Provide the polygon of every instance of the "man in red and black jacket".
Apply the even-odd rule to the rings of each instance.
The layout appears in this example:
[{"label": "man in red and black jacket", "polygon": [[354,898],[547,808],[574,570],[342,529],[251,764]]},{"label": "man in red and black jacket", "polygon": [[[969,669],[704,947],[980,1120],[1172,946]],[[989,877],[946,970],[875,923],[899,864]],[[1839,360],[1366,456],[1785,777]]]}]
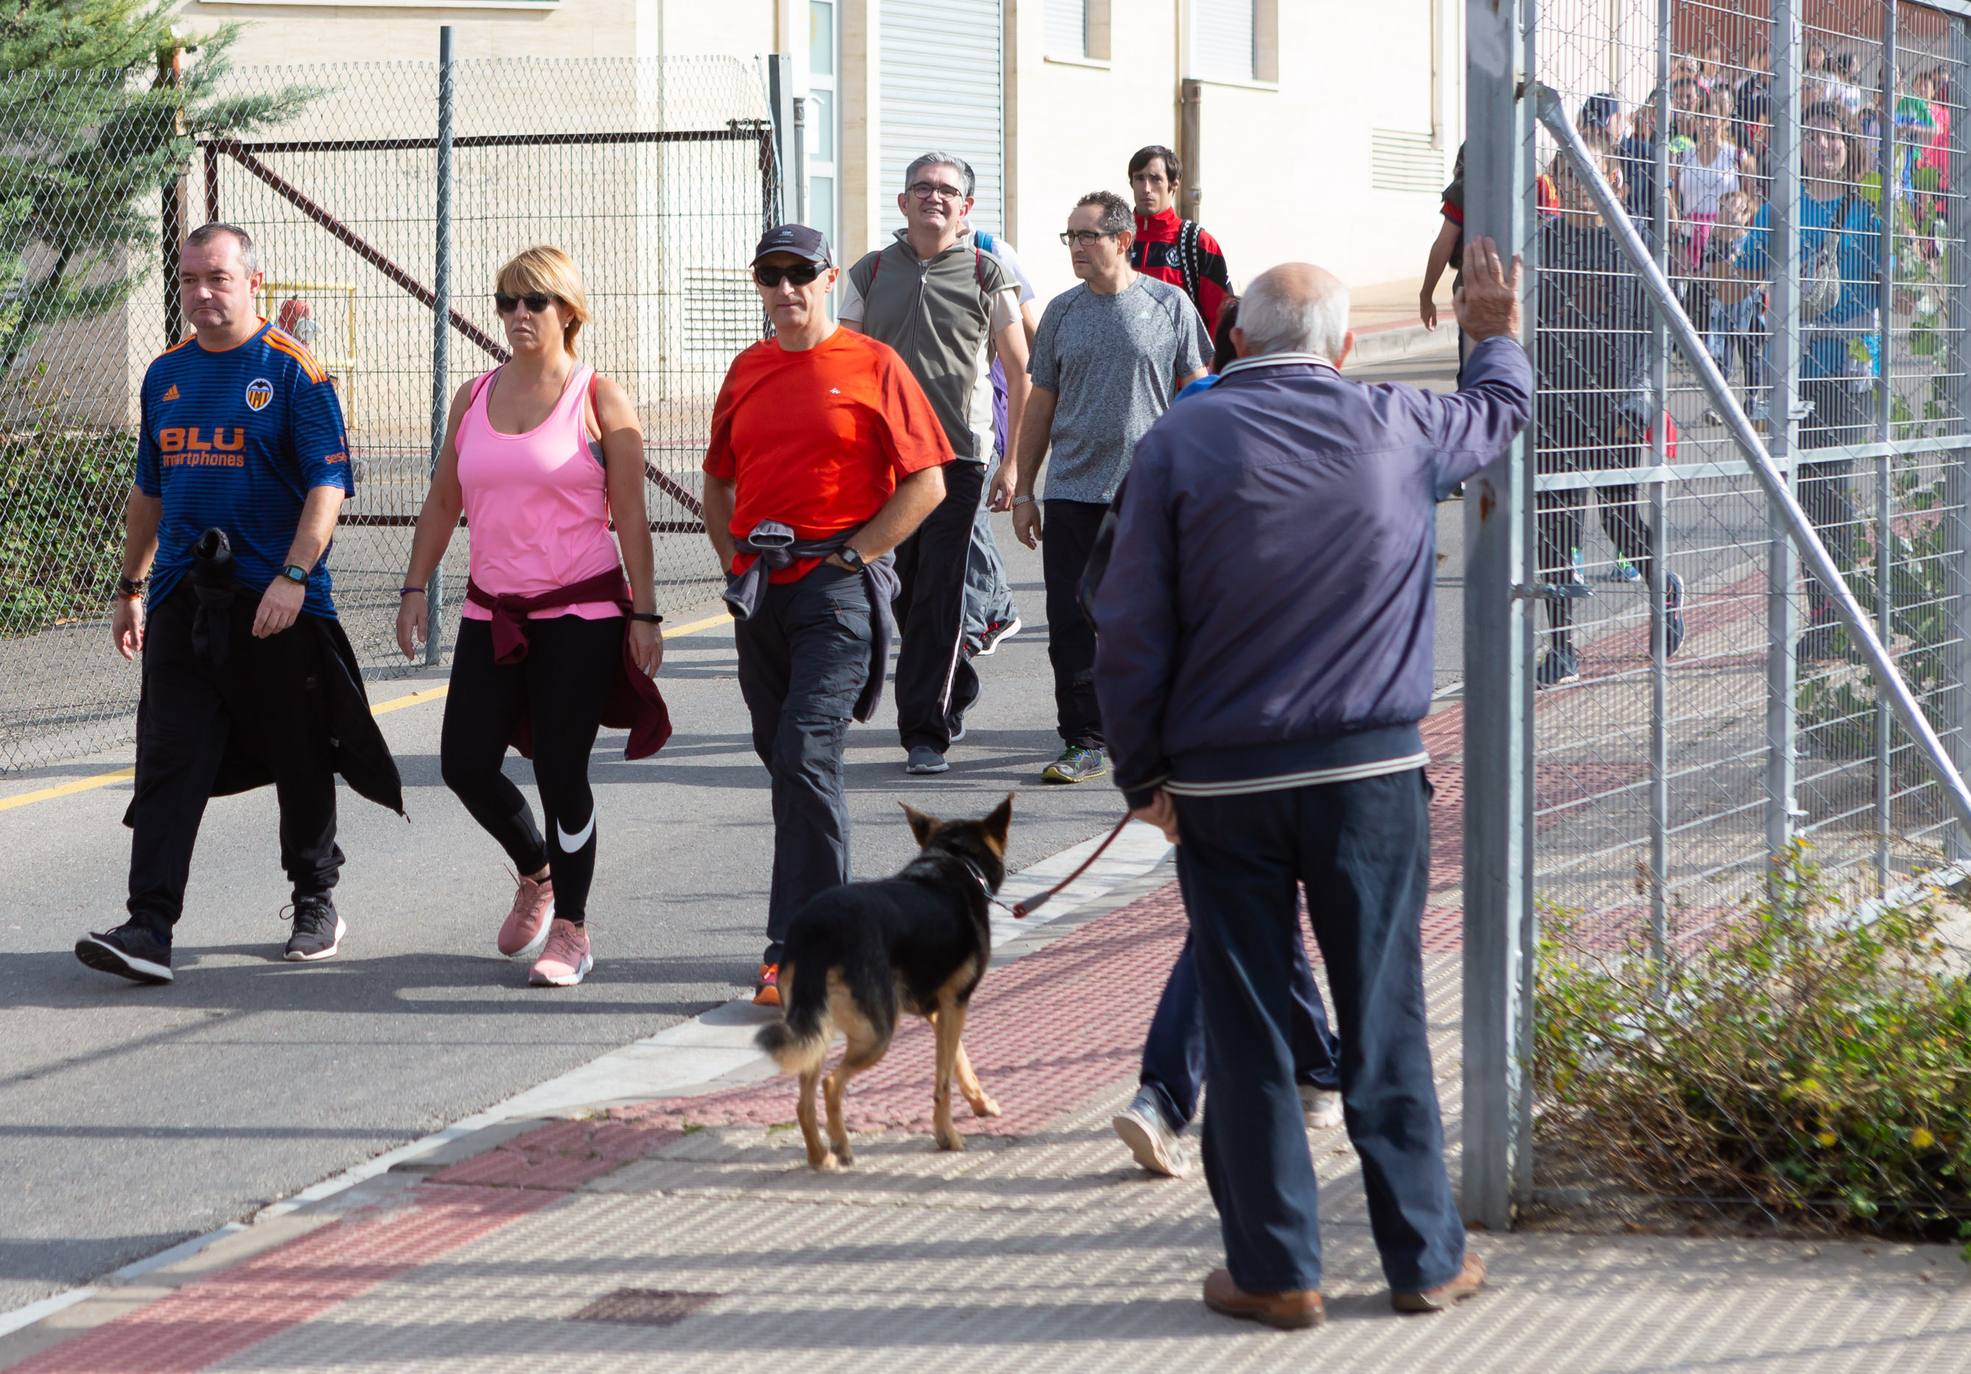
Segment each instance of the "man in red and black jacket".
[{"label": "man in red and black jacket", "polygon": [[1182,163],[1169,147],[1151,144],[1138,150],[1128,163],[1135,208],[1135,236],[1130,254],[1133,270],[1182,288],[1216,339],[1220,311],[1233,293],[1226,262],[1218,242],[1195,222],[1181,219],[1176,208]]}]

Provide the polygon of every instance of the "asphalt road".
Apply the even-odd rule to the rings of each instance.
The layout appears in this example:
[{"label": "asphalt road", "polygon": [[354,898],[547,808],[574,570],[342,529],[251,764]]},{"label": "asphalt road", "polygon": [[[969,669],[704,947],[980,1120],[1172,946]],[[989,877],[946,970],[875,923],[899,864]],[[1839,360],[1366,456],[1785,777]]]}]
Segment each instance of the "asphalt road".
[{"label": "asphalt road", "polygon": [[[549,992],[525,987],[525,967],[497,958],[491,943],[512,891],[499,851],[441,785],[436,754],[442,703],[419,704],[381,718],[407,782],[409,824],[342,791],[342,844],[350,857],[336,898],[350,929],[340,958],[316,967],[281,963],[285,885],[277,866],[273,798],[264,791],[214,802],[205,815],[171,988],[129,986],[81,967],[70,950],[79,933],[119,921],[128,855],[126,782],[0,812],[0,1179],[0,1313],[81,1282],[227,1222],[733,996],[749,981],[762,940],[770,823],[764,774],[751,752],[728,628],[672,641],[662,679],[679,733],[656,760],[622,762],[619,733],[605,734],[595,764],[601,849],[591,916],[598,968],[580,989]],[[982,664],[986,690],[948,776],[906,779],[891,717],[853,731],[848,763],[858,874],[891,872],[912,849],[897,802],[944,814],[981,814],[1010,789],[1018,790],[1011,860],[1019,867],[1104,831],[1120,811],[1111,787],[1041,787],[1037,770],[1056,752],[1038,557],[1003,536],[1029,628]],[[129,765],[125,751],[6,779],[0,798]],[[1428,362],[1371,372],[1449,386],[1449,364]],[[1443,527],[1447,570],[1459,565],[1461,514],[1447,505]],[[439,678],[374,684],[373,700],[403,695]],[[1438,635],[1456,651],[1457,608],[1447,602]],[[133,673],[104,646],[93,672]]]},{"label": "asphalt road", "polygon": [[[170,988],[129,986],[81,967],[70,950],[78,934],[119,921],[129,843],[120,823],[127,783],[0,812],[5,879],[0,921],[0,1312],[80,1282],[212,1228],[735,995],[750,980],[762,941],[771,829],[764,773],[754,756],[734,672],[731,632],[727,628],[672,642],[662,678],[678,735],[656,760],[623,762],[620,733],[606,733],[595,763],[601,848],[591,918],[598,968],[580,989],[550,992],[525,987],[526,967],[497,958],[491,940],[513,891],[499,851],[441,785],[436,754],[440,701],[389,713],[380,721],[404,773],[411,824],[342,791],[342,844],[349,857],[336,898],[350,929],[338,959],[315,967],[280,962],[285,884],[278,867],[271,794],[219,799],[206,811]],[[1037,556],[1021,551],[1014,568],[1022,606],[1036,624],[983,662],[985,693],[947,776],[906,779],[891,717],[853,731],[848,765],[859,874],[893,872],[913,848],[897,802],[944,814],[979,814],[1017,788],[1011,860],[1019,867],[1101,832],[1121,813],[1110,786],[1040,787],[1037,770],[1056,752]],[[1,796],[128,765],[126,753],[9,780]],[[377,685],[376,700],[431,684],[417,680]],[[101,672],[127,671],[105,642]],[[527,766],[510,759],[509,772],[526,786]]]}]

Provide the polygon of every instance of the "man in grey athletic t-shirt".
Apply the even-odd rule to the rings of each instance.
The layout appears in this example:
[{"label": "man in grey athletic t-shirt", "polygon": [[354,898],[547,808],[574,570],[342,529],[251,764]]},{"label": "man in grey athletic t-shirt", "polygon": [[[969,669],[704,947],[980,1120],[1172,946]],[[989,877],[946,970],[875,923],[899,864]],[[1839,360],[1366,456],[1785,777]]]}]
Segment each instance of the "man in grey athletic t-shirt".
[{"label": "man in grey athletic t-shirt", "polygon": [[[1080,284],[1050,301],[1041,319],[1029,362],[1032,390],[1018,439],[1013,516],[1014,532],[1027,547],[1042,546],[1050,658],[1054,673],[1058,730],[1066,748],[1042,773],[1043,781],[1070,783],[1100,776],[1108,770],[1093,683],[1094,635],[1076,596],[1099,523],[1127,471],[1136,442],[1167,409],[1179,389],[1205,372],[1212,345],[1208,331],[1183,290],[1135,272],[1128,263],[1134,223],[1129,202],[1110,192],[1096,192],[1078,201],[1064,234]],[[1034,502],[1034,492],[1042,461],[1050,462],[1044,505]]]}]

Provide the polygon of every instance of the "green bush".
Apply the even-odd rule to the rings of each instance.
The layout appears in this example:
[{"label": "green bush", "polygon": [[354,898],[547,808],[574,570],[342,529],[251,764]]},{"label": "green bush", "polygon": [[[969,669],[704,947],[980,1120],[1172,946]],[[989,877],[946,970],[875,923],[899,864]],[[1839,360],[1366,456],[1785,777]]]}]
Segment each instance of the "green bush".
[{"label": "green bush", "polygon": [[132,434],[58,430],[47,428],[0,433],[0,638],[24,637],[66,620],[103,614],[118,574],[123,540],[123,513],[134,470],[135,438]]},{"label": "green bush", "polygon": [[1660,963],[1640,948],[1593,953],[1566,919],[1549,919],[1540,944],[1536,978],[1535,1076],[1543,1106],[1539,1135],[1578,1154],[1609,1178],[1647,1194],[1753,1205],[1770,1213],[1930,1240],[1957,1239],[1971,1261],[1971,985],[1941,938],[1939,913],[1929,904],[1891,908],[1865,923],[1844,917],[1799,848],[1778,865],[1777,897],[1726,922],[1707,946]]}]

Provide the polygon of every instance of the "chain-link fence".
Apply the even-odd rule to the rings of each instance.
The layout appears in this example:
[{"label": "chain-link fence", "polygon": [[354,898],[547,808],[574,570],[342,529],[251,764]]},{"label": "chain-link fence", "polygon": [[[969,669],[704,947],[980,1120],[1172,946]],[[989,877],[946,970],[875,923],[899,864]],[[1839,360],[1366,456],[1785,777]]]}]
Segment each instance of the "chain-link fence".
[{"label": "chain-link fence", "polygon": [[[442,110],[438,61],[235,70],[211,96],[251,130],[202,127],[172,109],[168,72],[120,124],[114,117],[132,94],[73,76],[0,81],[0,755],[0,771],[50,762],[129,738],[139,673],[113,656],[106,627],[134,458],[138,387],[150,359],[187,332],[176,302],[174,246],[196,224],[220,218],[253,234],[264,273],[258,310],[308,343],[339,389],[356,483],[330,555],[339,613],[369,673],[403,671],[393,634],[397,595],[431,460],[433,399],[507,356],[491,293],[498,265],[530,243],[561,245],[582,270],[594,318],[579,341],[583,358],[626,387],[643,421],[660,606],[668,611],[702,598],[716,582],[698,516],[698,469],[714,394],[732,355],[763,335],[764,321],[746,271],[751,248],[779,207],[779,176],[764,78],[758,66],[732,58],[643,60],[457,60]],[[443,574],[450,621],[462,592],[466,539],[455,539]],[[438,250],[440,213],[449,219],[449,252]]]},{"label": "chain-link fence", "polygon": [[[1523,786],[1529,905],[1539,913],[1519,952],[1517,1073],[1550,1023],[1584,1010],[1562,1002],[1591,984],[1563,980],[1545,1008],[1533,990],[1553,957],[1655,982],[1666,1017],[1627,1022],[1621,1033],[1681,1040],[1702,1034],[1706,1008],[1680,1002],[1681,978],[1722,950],[1746,961],[1729,995],[1766,994],[1792,976],[1745,941],[1798,906],[1800,866],[1814,865],[1840,914],[1878,910],[1948,877],[1967,853],[1938,772],[1895,718],[1882,682],[1752,470],[1729,413],[1743,411],[1908,690],[1960,769],[1964,766],[1967,448],[1964,96],[1971,85],[1963,8],[1872,0],[1542,0],[1521,5],[1512,35],[1528,97],[1471,136],[1494,139],[1486,165],[1517,168],[1508,222],[1527,264],[1537,393],[1520,496],[1521,559],[1511,578],[1526,607],[1524,729],[1507,742]],[[1654,261],[1732,394],[1709,389],[1623,241]],[[1828,1131],[1816,1114],[1775,1097],[1767,1142],[1776,1158]],[[1504,1088],[1554,1125],[1538,1145],[1563,1155],[1581,1122],[1522,1078]],[[1639,1158],[1651,1137],[1685,1151],[1671,1115],[1630,1121]],[[1581,138],[1570,156],[1537,117],[1548,92]],[[1535,1178],[1521,1157],[1512,1190],[1523,1201]],[[1658,1155],[1643,1176],[1661,1185],[1675,1158]]]}]

